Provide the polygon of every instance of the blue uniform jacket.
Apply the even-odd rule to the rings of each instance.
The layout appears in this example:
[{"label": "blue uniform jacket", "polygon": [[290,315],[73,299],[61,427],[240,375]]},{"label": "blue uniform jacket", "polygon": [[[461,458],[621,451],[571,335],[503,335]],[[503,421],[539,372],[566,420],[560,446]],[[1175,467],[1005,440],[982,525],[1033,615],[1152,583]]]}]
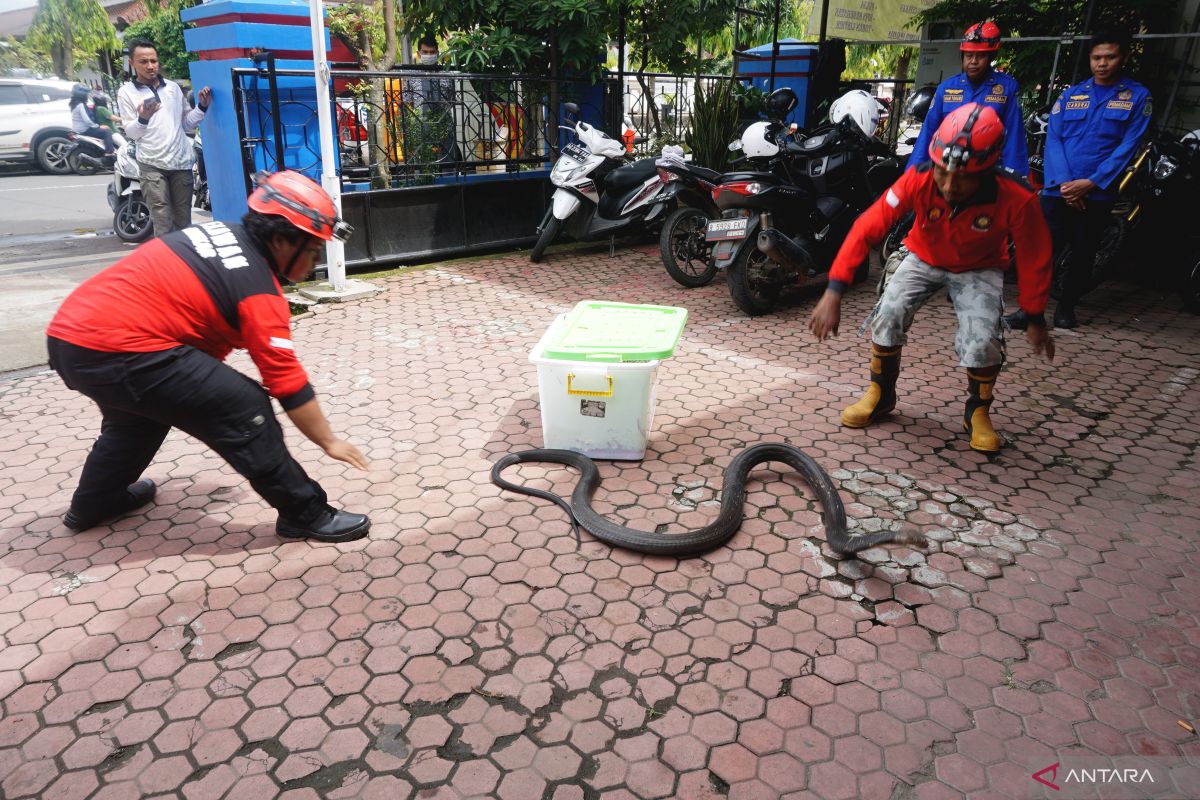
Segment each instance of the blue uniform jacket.
[{"label": "blue uniform jacket", "polygon": [[1045,195],[1061,196],[1060,185],[1070,180],[1089,179],[1098,187],[1088,195],[1096,199],[1111,198],[1113,185],[1136,151],[1150,121],[1152,106],[1150,91],[1136,81],[1122,77],[1112,86],[1099,86],[1091,79],[1067,88],[1051,108],[1045,151]]},{"label": "blue uniform jacket", "polygon": [[1023,122],[1019,101],[1019,85],[1010,75],[993,71],[977,86],[973,85],[964,72],[946,79],[938,87],[907,165],[911,168],[930,160],[928,149],[934,134],[945,117],[964,104],[972,102],[990,106],[997,112],[1005,128],[1006,137],[999,163],[1024,178],[1029,175],[1028,155]]}]

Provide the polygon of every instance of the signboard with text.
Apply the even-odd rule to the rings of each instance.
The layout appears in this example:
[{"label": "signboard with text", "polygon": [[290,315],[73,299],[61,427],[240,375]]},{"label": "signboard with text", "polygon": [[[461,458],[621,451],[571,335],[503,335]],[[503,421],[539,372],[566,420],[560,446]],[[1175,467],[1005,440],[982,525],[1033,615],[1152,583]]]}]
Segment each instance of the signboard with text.
[{"label": "signboard with text", "polygon": [[[852,40],[878,41],[883,40],[912,40],[918,38],[918,29],[904,27],[916,15],[935,5],[936,0],[830,0],[828,5],[829,19],[826,36]],[[815,1],[808,31],[815,32],[820,30],[822,11],[822,0]]]}]

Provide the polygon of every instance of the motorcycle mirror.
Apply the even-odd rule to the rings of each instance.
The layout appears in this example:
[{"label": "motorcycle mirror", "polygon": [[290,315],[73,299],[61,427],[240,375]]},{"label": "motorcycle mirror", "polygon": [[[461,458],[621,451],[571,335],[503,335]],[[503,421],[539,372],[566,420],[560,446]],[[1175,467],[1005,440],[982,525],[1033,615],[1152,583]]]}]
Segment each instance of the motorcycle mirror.
[{"label": "motorcycle mirror", "polygon": [[563,104],[563,109],[569,114],[573,115],[577,115],[580,109],[578,105],[572,102],[568,102]]}]

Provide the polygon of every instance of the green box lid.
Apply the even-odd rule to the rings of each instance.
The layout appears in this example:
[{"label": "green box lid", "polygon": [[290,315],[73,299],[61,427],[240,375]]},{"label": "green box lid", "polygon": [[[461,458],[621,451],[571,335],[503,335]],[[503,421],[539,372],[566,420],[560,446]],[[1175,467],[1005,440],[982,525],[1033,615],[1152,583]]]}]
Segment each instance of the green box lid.
[{"label": "green box lid", "polygon": [[553,338],[545,343],[542,355],[547,358],[561,360],[609,362],[625,362],[658,360],[671,356],[684,328],[688,313],[685,308],[650,305],[640,305],[587,300],[577,304]]}]

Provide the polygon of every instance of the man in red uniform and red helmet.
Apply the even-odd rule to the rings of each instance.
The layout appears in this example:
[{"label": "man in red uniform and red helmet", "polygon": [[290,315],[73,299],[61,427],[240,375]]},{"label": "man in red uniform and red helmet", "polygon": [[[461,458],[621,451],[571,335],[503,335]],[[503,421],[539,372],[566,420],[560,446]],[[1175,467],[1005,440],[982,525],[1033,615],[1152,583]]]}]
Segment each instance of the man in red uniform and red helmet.
[{"label": "man in red uniform and red helmet", "polygon": [[[100,434],[87,459],[64,522],[73,531],[83,531],[148,503],[157,491],[153,481],[140,478],[173,426],[197,438],[224,457],[279,514],[276,530],[280,536],[339,542],[365,537],[371,524],[366,516],[332,509],[323,490],[289,454],[269,398],[274,396],[300,431],[332,458],[365,470],[368,462],[357,448],[333,434],[291,342],[289,309],[279,281],[300,281],[310,276],[328,240],[346,238],[350,230],[321,186],[296,172],[260,174],[240,226],[216,221],[175,231],[150,242],[78,287],[64,302],[47,330],[50,364],[68,386],[97,402],[103,415]],[[233,348],[246,348],[259,371],[265,388],[222,362]]]},{"label": "man in red uniform and red helmet", "polygon": [[1004,359],[1002,331],[1003,274],[1009,263],[1007,241],[1013,238],[1018,266],[1019,304],[1029,317],[1028,338],[1034,350],[1051,361],[1055,350],[1043,319],[1051,278],[1051,241],[1035,193],[1021,178],[995,166],[1004,140],[1004,128],[993,108],[972,103],[955,110],[940,125],[928,149],[932,161],[908,171],[856,221],[831,268],[828,288],[811,316],[810,329],[820,341],[839,330],[841,294],[852,281],[855,269],[902,215],[914,211],[916,220],[905,242],[909,252],[886,286],[872,317],[871,383],[861,399],[841,412],[843,426],[867,427],[894,409],[902,346],[917,310],[943,286],[947,289],[959,319],[955,347],[962,366],[967,370],[969,395],[963,419],[973,450],[995,454],[1002,444],[989,419],[993,385]]}]

